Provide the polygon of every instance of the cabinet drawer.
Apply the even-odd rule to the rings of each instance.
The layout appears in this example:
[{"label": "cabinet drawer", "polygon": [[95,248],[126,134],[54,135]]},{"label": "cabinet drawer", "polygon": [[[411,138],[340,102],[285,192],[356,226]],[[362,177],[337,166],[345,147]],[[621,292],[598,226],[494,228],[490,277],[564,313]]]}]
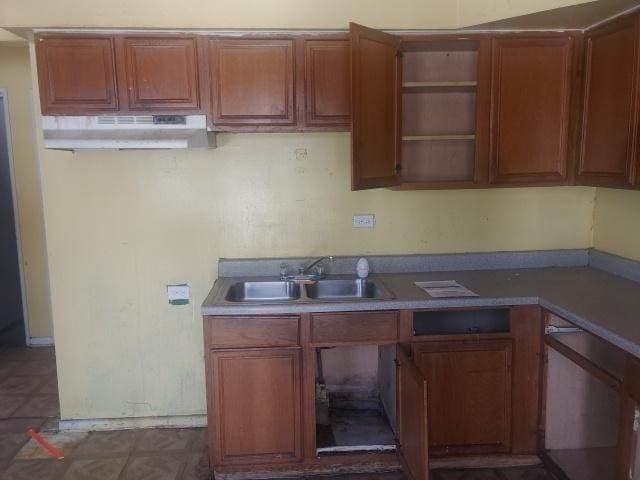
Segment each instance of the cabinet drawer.
[{"label": "cabinet drawer", "polygon": [[259,317],[206,317],[206,341],[209,348],[258,347],[262,346],[297,346],[299,342],[299,317],[295,316],[283,317],[261,316]]},{"label": "cabinet drawer", "polygon": [[311,334],[312,342],[316,344],[331,343],[360,343],[383,342],[395,342],[398,338],[398,312],[358,312],[356,313],[316,314],[312,315],[312,327]]}]

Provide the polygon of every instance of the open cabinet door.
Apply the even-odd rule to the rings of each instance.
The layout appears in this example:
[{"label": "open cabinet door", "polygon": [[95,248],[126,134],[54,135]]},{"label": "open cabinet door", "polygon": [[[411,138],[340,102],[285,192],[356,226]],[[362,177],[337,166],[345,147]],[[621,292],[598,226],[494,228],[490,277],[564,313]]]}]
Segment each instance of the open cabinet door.
[{"label": "open cabinet door", "polygon": [[408,354],[405,347],[398,345],[397,350],[397,420],[398,448],[403,464],[406,475],[412,480],[428,480],[429,476],[428,463],[427,398],[427,382]]},{"label": "open cabinet door", "polygon": [[351,125],[352,157],[352,190],[391,186],[399,184],[399,176],[401,133],[400,123],[401,113],[401,72],[399,54],[400,38],[356,24],[350,23],[352,121]]}]

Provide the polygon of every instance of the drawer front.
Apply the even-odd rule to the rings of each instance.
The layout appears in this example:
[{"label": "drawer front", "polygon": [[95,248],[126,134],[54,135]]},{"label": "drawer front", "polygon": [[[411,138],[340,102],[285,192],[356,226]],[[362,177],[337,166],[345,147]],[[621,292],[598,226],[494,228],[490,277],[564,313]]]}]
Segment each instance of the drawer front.
[{"label": "drawer front", "polygon": [[208,348],[262,347],[267,346],[297,346],[299,342],[299,317],[295,316],[278,317],[270,316],[262,316],[258,317],[206,317],[206,339]]},{"label": "drawer front", "polygon": [[317,344],[329,343],[333,344],[340,343],[394,342],[398,340],[398,312],[358,312],[356,313],[316,314],[312,315],[312,328],[311,333],[312,343]]}]

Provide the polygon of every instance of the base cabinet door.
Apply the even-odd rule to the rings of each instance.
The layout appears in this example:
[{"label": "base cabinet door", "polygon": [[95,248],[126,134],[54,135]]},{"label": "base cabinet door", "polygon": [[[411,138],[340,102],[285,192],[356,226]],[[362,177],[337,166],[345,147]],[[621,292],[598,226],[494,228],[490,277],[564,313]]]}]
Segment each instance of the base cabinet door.
[{"label": "base cabinet door", "polygon": [[208,409],[212,458],[212,466],[251,464],[288,463],[300,461],[302,456],[301,439],[301,356],[299,348],[261,348],[254,349],[212,350],[208,352],[208,377],[210,391]]},{"label": "base cabinet door", "polygon": [[405,472],[410,480],[428,480],[429,476],[428,463],[427,390],[427,382],[408,354],[404,346],[398,345],[397,350],[396,362],[397,368],[397,422],[398,450],[401,457]]},{"label": "base cabinet door", "polygon": [[511,338],[473,341],[438,341],[413,344],[414,361],[428,383],[429,427],[429,449],[432,456],[454,454],[508,453],[511,446],[511,377],[512,343]]}]

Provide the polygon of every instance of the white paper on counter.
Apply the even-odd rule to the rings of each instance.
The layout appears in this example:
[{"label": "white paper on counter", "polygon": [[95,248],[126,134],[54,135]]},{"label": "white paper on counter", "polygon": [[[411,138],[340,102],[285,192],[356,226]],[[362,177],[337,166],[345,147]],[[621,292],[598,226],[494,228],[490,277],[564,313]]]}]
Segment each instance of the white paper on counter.
[{"label": "white paper on counter", "polygon": [[424,290],[429,295],[434,298],[461,297],[477,297],[478,295],[455,281],[451,280],[445,281],[432,281],[414,282],[416,286]]}]

